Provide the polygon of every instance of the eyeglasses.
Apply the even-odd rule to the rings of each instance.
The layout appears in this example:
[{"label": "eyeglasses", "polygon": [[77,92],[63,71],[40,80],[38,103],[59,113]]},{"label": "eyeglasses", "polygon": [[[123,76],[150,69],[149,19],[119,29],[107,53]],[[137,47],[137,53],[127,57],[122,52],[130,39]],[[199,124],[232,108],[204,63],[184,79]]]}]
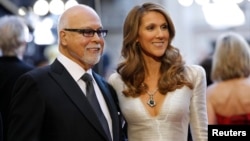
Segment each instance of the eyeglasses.
[{"label": "eyeglasses", "polygon": [[66,28],[63,30],[72,32],[76,32],[80,34],[81,34],[86,37],[93,37],[96,32],[98,36],[101,37],[105,37],[107,34],[108,30],[100,29],[96,30],[90,29],[74,29]]}]

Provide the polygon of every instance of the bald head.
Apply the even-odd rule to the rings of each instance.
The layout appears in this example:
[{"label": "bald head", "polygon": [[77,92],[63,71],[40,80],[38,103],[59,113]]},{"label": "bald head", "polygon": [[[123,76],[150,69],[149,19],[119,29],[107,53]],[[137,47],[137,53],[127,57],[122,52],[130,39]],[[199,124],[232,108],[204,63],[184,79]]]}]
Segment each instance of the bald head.
[{"label": "bald head", "polygon": [[[83,68],[87,70],[95,65],[99,61],[101,56],[103,52],[104,44],[104,38],[98,34],[102,28],[103,30],[102,24],[100,18],[94,9],[86,5],[81,5],[81,4],[72,7],[66,10],[61,16],[58,23],[58,35],[59,51],[65,56],[78,64]],[[94,33],[93,36],[89,33]]]},{"label": "bald head", "polygon": [[65,28],[79,28],[78,26],[83,24],[81,23],[94,20],[99,20],[100,24],[101,23],[100,19],[98,15],[94,9],[86,5],[80,4],[75,6],[74,6],[64,11],[64,12],[59,19],[58,24],[58,33]]}]

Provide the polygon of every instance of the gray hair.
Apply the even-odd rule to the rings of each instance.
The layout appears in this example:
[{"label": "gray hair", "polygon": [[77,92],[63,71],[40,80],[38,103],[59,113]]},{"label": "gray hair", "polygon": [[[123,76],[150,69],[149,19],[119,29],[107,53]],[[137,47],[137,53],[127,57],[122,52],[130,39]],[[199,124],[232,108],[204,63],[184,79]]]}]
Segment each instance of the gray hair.
[{"label": "gray hair", "polygon": [[17,50],[21,47],[26,43],[28,39],[29,33],[28,27],[23,19],[20,17],[12,15],[7,15],[0,18],[0,47],[2,50],[3,54],[11,54],[15,53],[16,55],[16,50]]}]

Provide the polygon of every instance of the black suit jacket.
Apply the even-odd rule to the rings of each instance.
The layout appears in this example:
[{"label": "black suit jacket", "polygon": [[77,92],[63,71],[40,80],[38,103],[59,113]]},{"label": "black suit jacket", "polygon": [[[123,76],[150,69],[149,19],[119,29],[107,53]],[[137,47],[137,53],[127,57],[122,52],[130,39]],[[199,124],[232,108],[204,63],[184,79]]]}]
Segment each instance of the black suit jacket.
[{"label": "black suit jacket", "polygon": [[3,123],[2,121],[4,134],[4,137],[7,130],[6,123],[7,125],[7,120],[8,108],[12,91],[15,83],[16,81],[20,76],[28,71],[32,70],[34,67],[25,63],[14,56],[4,56],[0,57],[0,111],[2,115],[2,117]]},{"label": "black suit jacket", "polygon": [[[59,61],[56,60],[52,65],[31,71],[19,79],[14,90],[14,95],[12,102],[11,102],[9,118],[10,119],[8,136],[8,141],[109,141],[97,117],[92,110],[88,101],[77,84]],[[121,132],[120,115],[117,108],[117,105],[114,101],[112,95],[115,95],[113,90],[103,78],[97,74],[93,72],[94,78],[100,88],[108,107],[112,119],[113,133],[113,140],[117,141],[121,140]]]},{"label": "black suit jacket", "polygon": [[3,141],[3,129],[2,116],[0,112],[0,114],[0,141]]}]

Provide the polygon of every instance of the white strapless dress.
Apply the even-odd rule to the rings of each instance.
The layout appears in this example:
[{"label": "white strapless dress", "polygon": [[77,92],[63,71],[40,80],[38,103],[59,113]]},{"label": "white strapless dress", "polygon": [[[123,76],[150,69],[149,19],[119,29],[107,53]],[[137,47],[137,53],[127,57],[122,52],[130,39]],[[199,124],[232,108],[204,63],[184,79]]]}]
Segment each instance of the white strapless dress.
[{"label": "white strapless dress", "polygon": [[206,88],[205,73],[204,69],[199,66],[194,65],[192,66],[187,66],[189,79],[190,78],[194,85],[194,89],[192,90],[185,86],[185,87],[176,90],[168,93],[165,99],[159,114],[155,117],[152,117],[148,112],[139,98],[126,97],[122,94],[122,90],[126,87],[122,81],[118,73],[112,73],[108,81],[113,86],[117,93],[118,98],[121,111],[125,118],[128,124],[128,141],[187,141],[188,128],[189,122],[191,127],[193,141],[207,141],[207,124],[206,99]]}]

